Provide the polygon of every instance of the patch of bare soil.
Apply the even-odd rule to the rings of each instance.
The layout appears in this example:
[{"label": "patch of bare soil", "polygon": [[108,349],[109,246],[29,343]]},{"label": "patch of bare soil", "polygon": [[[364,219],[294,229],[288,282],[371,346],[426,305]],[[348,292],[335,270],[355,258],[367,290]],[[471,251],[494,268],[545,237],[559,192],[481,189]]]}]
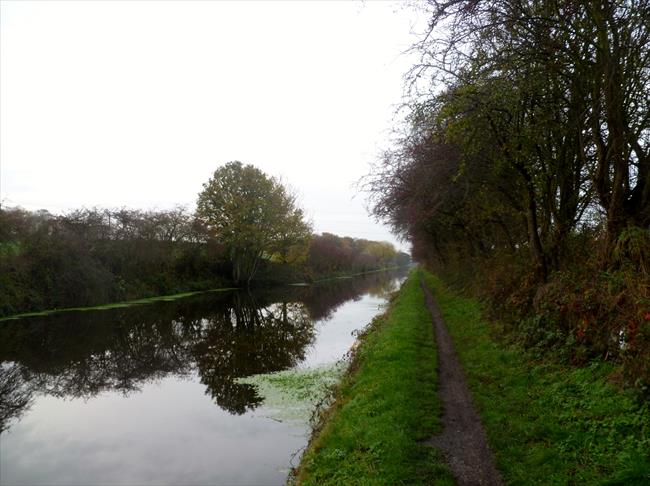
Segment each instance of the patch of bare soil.
[{"label": "patch of bare soil", "polygon": [[495,466],[482,423],[473,403],[460,362],[454,348],[453,343],[434,298],[426,284],[422,280],[421,284],[425,294],[427,305],[432,317],[438,353],[439,395],[443,406],[442,425],[442,433],[430,439],[430,443],[439,448],[445,455],[453,475],[460,486],[489,485],[499,485],[503,484],[499,473]]}]

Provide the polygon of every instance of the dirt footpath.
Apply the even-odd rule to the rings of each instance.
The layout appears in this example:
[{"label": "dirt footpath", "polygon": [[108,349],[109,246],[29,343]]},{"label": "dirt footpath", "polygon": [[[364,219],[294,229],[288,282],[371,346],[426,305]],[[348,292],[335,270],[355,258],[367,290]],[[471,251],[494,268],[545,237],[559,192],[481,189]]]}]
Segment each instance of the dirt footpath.
[{"label": "dirt footpath", "polygon": [[421,283],[432,318],[438,353],[439,395],[443,406],[442,425],[442,433],[432,438],[430,443],[442,450],[446,457],[451,470],[459,485],[503,485],[500,475],[495,466],[484,429],[479,416],[474,407],[464,374],[452,341],[433,296],[425,283]]}]

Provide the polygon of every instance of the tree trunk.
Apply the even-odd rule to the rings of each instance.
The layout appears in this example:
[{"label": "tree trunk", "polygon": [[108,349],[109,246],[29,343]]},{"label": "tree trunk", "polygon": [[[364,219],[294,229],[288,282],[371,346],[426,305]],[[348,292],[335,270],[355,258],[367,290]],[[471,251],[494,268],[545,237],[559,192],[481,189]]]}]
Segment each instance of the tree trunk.
[{"label": "tree trunk", "polygon": [[548,273],[546,260],[538,231],[537,210],[537,205],[533,188],[529,186],[527,192],[527,223],[529,246],[535,268],[535,272],[538,278],[544,283],[547,279]]}]

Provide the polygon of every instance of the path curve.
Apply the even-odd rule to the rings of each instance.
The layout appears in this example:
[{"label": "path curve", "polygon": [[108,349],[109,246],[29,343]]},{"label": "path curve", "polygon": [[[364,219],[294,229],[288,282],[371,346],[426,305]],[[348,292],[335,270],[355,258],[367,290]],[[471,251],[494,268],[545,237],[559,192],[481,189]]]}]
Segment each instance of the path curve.
[{"label": "path curve", "polygon": [[453,343],[432,293],[422,279],[420,284],[425,294],[427,306],[432,316],[438,355],[439,394],[443,408],[442,423],[442,432],[430,439],[430,443],[442,450],[448,462],[453,475],[460,486],[489,485],[503,485],[502,480],[495,466],[484,429],[479,416],[474,407],[461,364],[454,349]]}]

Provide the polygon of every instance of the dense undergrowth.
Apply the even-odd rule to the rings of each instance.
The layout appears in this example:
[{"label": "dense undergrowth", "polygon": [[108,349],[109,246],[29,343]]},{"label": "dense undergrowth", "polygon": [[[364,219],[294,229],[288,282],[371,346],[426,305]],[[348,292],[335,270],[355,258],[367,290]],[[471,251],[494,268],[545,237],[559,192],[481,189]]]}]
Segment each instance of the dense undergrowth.
[{"label": "dense undergrowth", "polygon": [[589,360],[584,355],[581,367],[562,364],[539,351],[547,346],[542,339],[532,350],[525,351],[519,344],[498,342],[494,336],[497,330],[494,324],[490,325],[482,318],[483,308],[476,300],[461,297],[443,285],[441,280],[427,274],[426,279],[434,292],[466,372],[469,384],[484,424],[500,470],[508,484],[618,484],[623,485],[650,484],[650,409],[632,390],[621,386],[622,365],[600,359]]},{"label": "dense undergrowth", "polygon": [[335,404],[322,417],[322,428],[315,433],[296,473],[297,482],[305,485],[376,484],[454,484],[439,452],[422,442],[439,430],[440,405],[436,393],[436,356],[431,321],[416,274],[412,274],[385,315],[376,318],[362,336],[350,368],[337,391]]},{"label": "dense undergrowth", "polygon": [[452,287],[478,298],[483,302],[490,317],[500,323],[502,334],[509,340],[521,345],[539,357],[551,358],[560,363],[582,366],[595,359],[621,365],[620,380],[633,389],[643,398],[650,398],[650,272],[650,261],[650,232],[636,228],[624,233],[616,244],[615,264],[604,270],[598,258],[599,242],[583,238],[576,242],[563,267],[549,275],[545,282],[540,282],[526,263],[516,255],[498,255],[488,260],[467,259],[461,263],[444,266],[433,264],[433,268]]}]

